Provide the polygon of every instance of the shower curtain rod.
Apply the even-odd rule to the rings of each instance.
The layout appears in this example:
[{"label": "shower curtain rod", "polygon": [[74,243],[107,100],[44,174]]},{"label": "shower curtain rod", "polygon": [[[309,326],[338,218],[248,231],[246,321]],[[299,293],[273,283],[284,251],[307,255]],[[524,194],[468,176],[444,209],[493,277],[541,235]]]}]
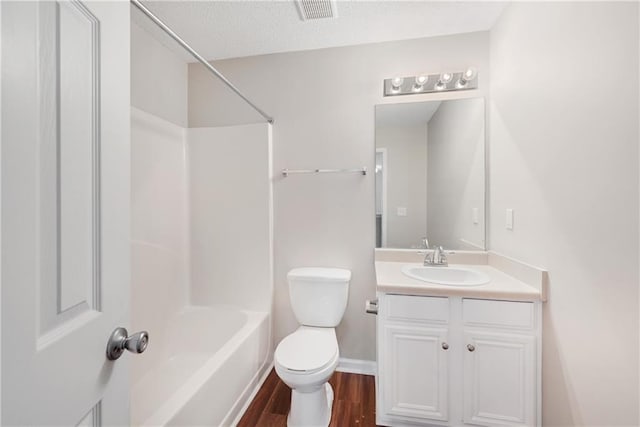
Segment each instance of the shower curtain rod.
[{"label": "shower curtain rod", "polygon": [[206,68],[248,104],[262,116],[266,119],[268,123],[273,123],[274,119],[253,103],[244,95],[225,77],[188,44],[148,9],[138,0],[130,0],[130,2],[166,33],[168,35],[186,50]]}]

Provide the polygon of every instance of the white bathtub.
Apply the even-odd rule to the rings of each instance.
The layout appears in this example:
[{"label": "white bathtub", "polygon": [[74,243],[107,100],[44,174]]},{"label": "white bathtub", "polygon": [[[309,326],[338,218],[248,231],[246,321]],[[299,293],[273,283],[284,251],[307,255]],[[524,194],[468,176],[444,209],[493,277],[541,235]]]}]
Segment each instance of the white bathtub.
[{"label": "white bathtub", "polygon": [[[247,311],[225,306],[202,307],[188,306],[170,320],[166,335],[158,339],[160,359],[144,376],[132,386],[131,407],[131,425],[178,426],[205,425],[209,426],[230,425],[246,402],[252,390],[267,367],[268,350],[270,345],[270,322],[268,313]],[[153,333],[151,332],[150,347],[154,345]]]}]

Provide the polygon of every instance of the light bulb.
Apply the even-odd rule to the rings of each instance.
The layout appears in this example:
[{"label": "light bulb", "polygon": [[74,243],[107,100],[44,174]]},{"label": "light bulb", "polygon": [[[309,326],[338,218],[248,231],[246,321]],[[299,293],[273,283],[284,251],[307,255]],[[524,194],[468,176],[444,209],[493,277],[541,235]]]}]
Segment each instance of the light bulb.
[{"label": "light bulb", "polygon": [[446,88],[446,84],[441,81],[443,80],[439,80],[434,87],[435,90],[440,91],[444,90]]},{"label": "light bulb", "polygon": [[442,73],[440,76],[440,82],[445,83],[445,84],[450,82],[453,78],[453,74],[451,73]]},{"label": "light bulb", "polygon": [[415,83],[412,88],[414,92],[419,92],[423,90],[423,85],[427,82],[428,78],[429,77],[424,75],[420,75],[416,77],[415,78]]},{"label": "light bulb", "polygon": [[462,75],[458,81],[456,83],[456,88],[461,89],[466,87],[470,81],[476,78],[477,76],[477,72],[476,68],[472,67],[469,67]]},{"label": "light bulb", "polygon": [[400,77],[394,77],[391,82],[392,88],[397,90],[398,89],[401,87],[404,81],[404,78]]},{"label": "light bulb", "polygon": [[464,72],[463,76],[464,80],[469,81],[473,80],[477,75],[477,69],[474,67],[470,67]]}]

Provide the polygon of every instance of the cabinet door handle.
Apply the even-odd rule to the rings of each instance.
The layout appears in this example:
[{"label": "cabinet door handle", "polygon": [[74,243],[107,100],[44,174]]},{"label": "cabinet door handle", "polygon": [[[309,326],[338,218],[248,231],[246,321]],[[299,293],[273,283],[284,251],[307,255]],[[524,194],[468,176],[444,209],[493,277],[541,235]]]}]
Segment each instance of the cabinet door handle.
[{"label": "cabinet door handle", "polygon": [[475,351],[475,346],[471,344],[468,344],[467,347],[468,351],[472,352]]},{"label": "cabinet door handle", "polygon": [[449,345],[445,342],[443,342],[442,345],[442,349],[447,350],[449,349]]}]

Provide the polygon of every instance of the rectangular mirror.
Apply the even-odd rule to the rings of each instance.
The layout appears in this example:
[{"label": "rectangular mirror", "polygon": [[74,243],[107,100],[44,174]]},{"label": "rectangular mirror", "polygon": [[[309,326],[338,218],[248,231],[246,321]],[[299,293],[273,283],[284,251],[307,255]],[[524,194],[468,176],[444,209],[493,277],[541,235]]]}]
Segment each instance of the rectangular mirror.
[{"label": "rectangular mirror", "polygon": [[438,245],[446,249],[469,250],[485,250],[485,107],[483,97],[466,99],[377,105],[375,110],[376,248],[422,248],[425,236],[431,247]]}]

